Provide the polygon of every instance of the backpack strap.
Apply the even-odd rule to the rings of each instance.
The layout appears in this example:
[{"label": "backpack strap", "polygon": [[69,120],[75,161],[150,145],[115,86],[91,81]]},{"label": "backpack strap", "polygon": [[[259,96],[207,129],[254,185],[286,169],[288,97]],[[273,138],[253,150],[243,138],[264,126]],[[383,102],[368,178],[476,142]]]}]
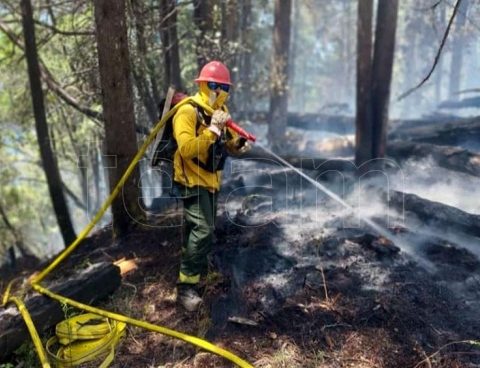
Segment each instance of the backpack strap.
[{"label": "backpack strap", "polygon": [[[202,162],[196,157],[191,159],[195,164],[206,171],[214,173],[219,170],[222,170],[227,156],[228,155],[223,137],[218,140],[209,147],[209,153],[207,159],[207,163]],[[195,130],[196,137],[199,127],[203,124],[209,126],[211,121],[211,116],[207,115],[201,107],[196,104],[192,100],[191,105],[195,108],[197,116],[197,120]],[[232,136],[227,130],[227,138]],[[225,107],[223,105],[221,110],[226,111]]]}]

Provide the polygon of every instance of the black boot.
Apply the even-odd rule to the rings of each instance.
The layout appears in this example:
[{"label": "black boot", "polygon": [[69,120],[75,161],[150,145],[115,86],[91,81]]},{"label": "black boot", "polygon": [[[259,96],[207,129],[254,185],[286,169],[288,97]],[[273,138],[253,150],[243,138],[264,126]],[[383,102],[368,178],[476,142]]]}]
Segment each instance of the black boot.
[{"label": "black boot", "polygon": [[181,304],[187,311],[192,312],[196,311],[202,303],[202,299],[199,295],[194,285],[186,284],[177,284],[177,302]]}]

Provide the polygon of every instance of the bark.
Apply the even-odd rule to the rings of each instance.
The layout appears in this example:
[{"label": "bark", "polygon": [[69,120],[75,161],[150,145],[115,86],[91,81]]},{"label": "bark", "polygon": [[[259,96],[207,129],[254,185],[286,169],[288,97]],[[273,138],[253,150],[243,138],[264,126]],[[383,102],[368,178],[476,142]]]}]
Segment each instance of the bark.
[{"label": "bark", "polygon": [[439,105],[439,108],[460,109],[463,108],[478,108],[480,105],[480,97],[474,97],[466,98],[458,100],[457,96],[454,100],[450,100],[444,101]]},{"label": "bark", "polygon": [[289,58],[290,36],[291,0],[275,0],[274,13],[273,48],[273,52],[271,68],[271,79],[270,104],[268,122],[268,139],[274,149],[278,150],[283,142],[285,134],[287,122],[288,100],[288,74]]},{"label": "bark", "polygon": [[398,130],[389,135],[389,139],[410,140],[418,142],[432,143],[439,145],[461,145],[468,141],[476,142],[478,136],[480,136],[480,118],[470,118],[468,119],[460,119],[439,125],[437,124],[428,125],[414,128]]},{"label": "bark", "polygon": [[251,60],[252,48],[252,5],[251,0],[244,0],[241,4],[241,18],[240,22],[241,32],[240,37],[243,48],[241,55],[241,60],[239,84],[240,90],[242,95],[241,100],[241,107],[242,111],[250,111],[252,102],[250,96],[250,73],[252,66]]},{"label": "bark", "polygon": [[[444,58],[440,57],[438,61],[438,63],[435,81],[435,97],[437,105],[441,100],[442,102],[442,82]],[[438,23],[444,25],[446,16],[445,12],[446,8],[443,4],[442,6],[440,6]]]},{"label": "bark", "polygon": [[[404,77],[402,84],[402,91],[407,90],[410,86],[412,80],[417,80],[418,76],[417,65],[417,50],[420,43],[418,39],[420,26],[419,23],[419,15],[415,12],[408,21],[405,32],[406,45],[406,49],[404,57],[403,73]],[[402,113],[407,115],[411,107],[411,100],[404,99],[402,102]],[[421,99],[417,102],[420,103]]]},{"label": "bark", "polygon": [[148,49],[145,34],[144,15],[145,11],[142,7],[140,0],[131,0],[131,6],[133,13],[135,28],[137,56],[136,60],[132,60],[132,70],[136,86],[142,102],[149,119],[152,124],[157,121],[156,101],[155,101],[150,89],[148,77],[149,75],[147,66],[148,54]]},{"label": "bark", "polygon": [[372,153],[371,149],[372,143],[372,124],[371,95],[372,61],[371,63],[372,47],[372,29],[373,7],[373,0],[358,1],[357,45],[357,57],[356,110],[355,125],[356,129],[355,158],[356,165],[359,166],[372,158]]},{"label": "bark", "polygon": [[[292,0],[292,12],[291,19],[292,17],[291,32],[291,42],[289,62],[288,71],[290,84],[292,91],[295,87],[295,72],[296,56],[298,52],[299,42],[299,28],[302,24],[301,19],[300,5],[298,0]],[[296,105],[297,102],[295,98],[297,94],[292,92],[292,105]]]},{"label": "bark", "polygon": [[180,67],[179,44],[177,29],[177,8],[175,0],[161,0],[161,8],[160,13],[162,19],[160,33],[164,52],[164,56],[166,79],[167,84],[165,90],[167,90],[169,86],[173,86],[178,90],[182,90],[181,71]]},{"label": "bark", "polygon": [[389,191],[389,204],[402,211],[413,213],[424,223],[437,228],[442,229],[442,231],[460,231],[466,234],[478,237],[480,236],[480,216],[468,213],[454,207],[441,203],[428,200],[415,195],[396,191]]},{"label": "bark", "polygon": [[308,113],[304,114],[292,113],[287,113],[287,125],[293,127],[309,130],[319,130],[339,133],[340,134],[350,134],[354,132],[354,122],[352,117],[318,114],[312,114]]},{"label": "bark", "polygon": [[211,48],[207,40],[206,35],[210,36],[213,30],[213,4],[212,0],[193,0],[194,8],[194,13],[193,11],[194,22],[199,32],[198,31],[196,46],[196,51],[198,68],[199,70],[208,62],[209,56],[208,50]]},{"label": "bark", "polygon": [[[324,171],[336,170],[344,172],[346,171],[350,172],[356,170],[355,166],[350,160],[342,159],[314,158],[310,158],[298,156],[299,157],[291,156],[280,156],[295,167],[310,170],[323,172]],[[263,150],[254,146],[249,152],[241,156],[241,159],[254,160],[260,160],[265,163],[270,163],[276,165],[283,166],[283,164],[276,159],[275,156],[268,154]]]},{"label": "bark", "polygon": [[462,0],[462,3],[460,4],[456,18],[455,27],[456,36],[453,44],[451,64],[450,69],[449,92],[449,98],[454,99],[458,98],[458,93],[461,88],[461,82],[463,63],[464,44],[465,38],[463,34],[469,5],[469,0]]},{"label": "bark", "polygon": [[379,0],[378,4],[374,51],[372,73],[372,97],[371,101],[372,107],[373,127],[372,136],[372,154],[373,158],[381,158],[385,157],[390,91],[393,67],[395,44],[395,38],[398,8],[398,0]]},{"label": "bark", "polygon": [[355,50],[353,50],[352,33],[353,17],[352,6],[349,2],[345,2],[346,10],[347,15],[346,16],[347,21],[345,26],[347,27],[347,31],[345,44],[346,50],[345,73],[345,101],[350,103],[353,92],[353,60],[352,56],[355,55]]},{"label": "bark", "polygon": [[[239,28],[237,4],[237,0],[228,0],[221,2],[222,14],[221,43],[222,52],[226,57],[230,70],[233,85],[237,85],[238,79],[238,66],[239,58],[237,55],[237,44],[239,40]],[[234,112],[236,111],[237,101],[237,94],[235,88],[230,91],[229,100],[229,109]]]},{"label": "bark", "polygon": [[411,158],[418,159],[422,159],[430,157],[435,161],[438,166],[454,171],[465,173],[473,176],[480,177],[480,154],[456,147],[448,146],[442,146],[426,143],[419,143],[408,141],[395,141],[388,144],[388,155],[399,161],[404,161]]},{"label": "bark", "polygon": [[[112,293],[120,286],[121,280],[120,271],[118,267],[107,263],[102,263],[91,266],[82,272],[76,277],[67,280],[51,288],[52,291],[78,301],[94,305]],[[0,314],[0,361],[4,361],[23,343],[30,340],[30,336],[26,328],[24,321],[18,313],[13,315],[2,310]],[[40,333],[52,327],[57,323],[65,319],[65,314],[60,303],[44,296],[34,296],[26,301],[26,306],[30,313],[35,326]]]},{"label": "bark", "polygon": [[21,0],[23,30],[25,41],[25,49],[27,61],[33,107],[35,118],[35,125],[42,163],[46,175],[48,187],[54,210],[63,239],[65,246],[69,245],[76,237],[63,191],[61,178],[56,159],[53,153],[49,137],[49,130],[46,118],[43,93],[40,76],[40,70],[37,53],[32,9],[30,0]]},{"label": "bark", "polygon": [[[129,66],[129,53],[127,41],[127,27],[124,1],[95,0],[94,5],[99,65],[105,121],[106,154],[109,159],[109,178],[110,192],[113,190],[127,168],[137,151],[132,89]],[[138,168],[136,168],[123,187],[121,193],[114,201],[112,205],[113,225],[114,236],[121,236],[126,234],[137,221],[141,221],[143,214],[138,202],[141,197],[138,184],[139,180]]]}]

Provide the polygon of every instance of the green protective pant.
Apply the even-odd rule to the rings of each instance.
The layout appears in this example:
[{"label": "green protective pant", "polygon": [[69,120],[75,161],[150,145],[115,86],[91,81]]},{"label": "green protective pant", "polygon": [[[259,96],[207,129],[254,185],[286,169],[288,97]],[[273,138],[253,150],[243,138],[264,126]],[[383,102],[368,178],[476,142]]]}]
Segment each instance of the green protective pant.
[{"label": "green protective pant", "polygon": [[[196,187],[194,192],[190,190],[190,196],[183,198],[185,223],[184,228],[184,241],[182,245],[182,258],[180,268],[180,278],[179,282],[196,283],[200,277],[200,274],[205,274],[208,270],[208,262],[207,257],[212,248],[212,244],[217,205],[217,194],[209,191],[203,188]],[[188,280],[181,281],[184,276],[188,276]]]}]

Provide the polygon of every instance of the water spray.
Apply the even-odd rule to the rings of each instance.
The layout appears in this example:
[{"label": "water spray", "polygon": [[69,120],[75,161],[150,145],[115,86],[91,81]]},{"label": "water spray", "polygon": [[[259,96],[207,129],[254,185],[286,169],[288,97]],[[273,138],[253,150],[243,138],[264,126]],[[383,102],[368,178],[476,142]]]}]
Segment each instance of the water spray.
[{"label": "water spray", "polygon": [[[428,271],[433,272],[435,268],[432,263],[420,257],[418,257],[409,244],[405,243],[405,241],[399,238],[394,234],[389,232],[385,229],[370,219],[362,216],[362,220],[372,229],[377,232],[377,234],[387,239],[395,239],[394,243],[398,246],[405,252],[417,260]],[[307,175],[301,170],[297,168],[281,157],[262,145],[258,143],[257,144],[262,150],[276,158],[280,162],[293,170],[332,199],[340,204],[350,212],[355,214],[355,209],[336,194],[318,182]]]},{"label": "water spray", "polygon": [[[336,194],[318,182],[307,175],[302,171],[294,166],[284,159],[267,148],[258,143],[259,147],[267,153],[273,156],[283,164],[288,167],[292,169],[301,176],[332,199],[339,203],[353,214],[356,210],[343,200]],[[367,218],[362,219],[374,230],[380,235],[386,238],[392,237],[390,236],[392,235],[387,232],[380,226],[371,220]]]}]

